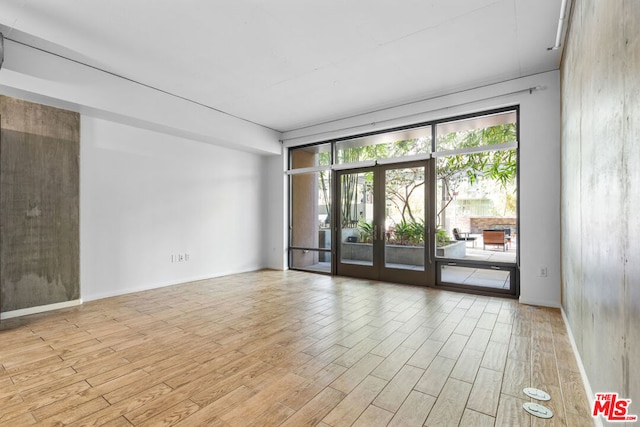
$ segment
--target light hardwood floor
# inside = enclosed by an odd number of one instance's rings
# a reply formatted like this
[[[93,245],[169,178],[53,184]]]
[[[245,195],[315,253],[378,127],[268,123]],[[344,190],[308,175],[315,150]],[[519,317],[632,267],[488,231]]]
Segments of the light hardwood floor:
[[[273,425],[298,426],[444,426],[448,425],[487,426],[593,425],[575,358],[559,310],[519,305],[518,301],[299,272],[260,271],[186,284],[85,303],[81,307],[3,321],[0,333],[0,425],[217,426],[250,426]],[[553,397],[547,404],[556,414],[551,420],[534,419],[521,408],[527,399],[521,390],[528,386],[544,389]]]

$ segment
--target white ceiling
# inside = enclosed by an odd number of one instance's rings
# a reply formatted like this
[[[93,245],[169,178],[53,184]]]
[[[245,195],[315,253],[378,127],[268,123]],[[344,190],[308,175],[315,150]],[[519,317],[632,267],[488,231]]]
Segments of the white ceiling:
[[[1,0],[0,5],[0,26],[6,38],[25,43],[105,70],[279,131],[287,131],[306,126],[558,68],[560,52],[546,50],[554,44],[561,0],[268,0]]]

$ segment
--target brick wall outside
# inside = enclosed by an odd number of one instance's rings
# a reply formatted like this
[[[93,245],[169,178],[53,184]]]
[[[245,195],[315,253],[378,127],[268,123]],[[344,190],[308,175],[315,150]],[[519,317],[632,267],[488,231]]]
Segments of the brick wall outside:
[[[488,229],[495,229],[510,228],[512,234],[517,234],[517,219],[514,217],[469,217],[470,227],[470,233],[475,234],[481,234],[483,230]]]

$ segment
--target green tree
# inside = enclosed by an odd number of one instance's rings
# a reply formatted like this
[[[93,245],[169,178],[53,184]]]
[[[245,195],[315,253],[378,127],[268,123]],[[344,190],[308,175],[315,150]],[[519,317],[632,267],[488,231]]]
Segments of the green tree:
[[[453,196],[463,179],[474,184],[480,176],[498,181],[504,189],[514,181],[517,171],[517,159],[515,150],[496,150],[465,154],[457,154],[440,157],[436,164],[436,178],[441,181],[442,192],[440,208],[437,214],[438,227],[444,224],[446,209],[453,200]],[[339,163],[352,163],[383,158],[404,157],[414,154],[431,152],[431,138],[416,138],[365,146],[346,148],[338,152]],[[423,168],[406,168],[391,171],[387,176],[386,189],[390,201],[396,208],[405,224],[418,222],[410,198],[426,182]],[[516,141],[516,126],[512,123],[480,129],[452,132],[438,136],[437,149],[441,151],[489,146]],[[357,207],[360,198],[364,198],[363,192],[371,191],[373,185],[371,173],[365,173],[363,178],[360,173],[343,174],[340,184],[341,194],[341,226],[350,227],[359,222]],[[331,205],[329,201],[328,178],[329,172],[321,171],[319,185],[326,201],[327,214],[330,215]],[[327,157],[330,153],[321,153]]]
[[[385,179],[385,188],[388,199],[396,208],[400,214],[401,220],[408,224],[417,222],[415,207],[412,203],[412,197],[416,192],[416,190],[425,185],[425,174],[424,168],[419,167],[417,168],[408,168],[394,169],[387,171]],[[385,158],[400,158],[412,155],[427,153],[431,152],[431,137],[421,137],[423,138],[407,139],[385,144],[386,151]]]
[[[357,223],[360,218],[358,218],[357,206],[360,199],[359,195],[364,197],[364,193],[371,190],[373,183],[373,176],[369,171],[363,174],[355,172],[342,175],[340,183],[341,189],[341,227],[352,227]],[[346,149],[341,151],[341,163],[354,163],[375,158],[376,154],[376,146],[365,146]],[[363,175],[364,181],[360,180]]]
[[[441,157],[437,160],[436,173],[437,179],[441,181],[441,201],[440,208],[437,214],[437,227],[444,226],[446,209],[454,199],[454,194],[463,180],[467,180],[472,184],[476,182],[480,176],[499,182],[504,189],[515,180],[517,172],[517,158],[515,149],[509,149],[465,154],[457,154]],[[440,150],[449,150],[489,146],[516,141],[516,126],[512,123],[480,129],[454,132],[439,136],[437,145]]]
[[[387,195],[390,196],[388,200],[395,205],[402,217],[402,221],[407,222],[416,222],[416,220],[411,202],[411,198],[414,194],[416,189],[422,187],[425,183],[425,179],[424,168],[403,168],[387,171],[385,183]]]

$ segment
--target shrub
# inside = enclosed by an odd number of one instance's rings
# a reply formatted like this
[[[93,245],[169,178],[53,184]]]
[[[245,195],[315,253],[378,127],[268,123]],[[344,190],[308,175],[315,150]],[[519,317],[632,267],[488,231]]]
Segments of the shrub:
[[[443,246],[447,244],[451,241],[447,232],[443,229],[438,229],[436,232],[436,245],[439,246]]]
[[[395,238],[398,244],[406,244],[411,236],[411,229],[410,225],[403,220],[395,226],[394,231]]]
[[[364,221],[360,221],[358,225],[358,229],[360,234],[360,238],[361,242],[370,243],[372,242],[373,236],[374,227],[372,221],[371,223]]]

